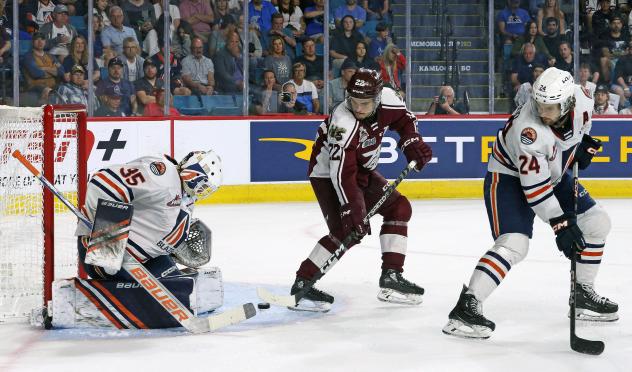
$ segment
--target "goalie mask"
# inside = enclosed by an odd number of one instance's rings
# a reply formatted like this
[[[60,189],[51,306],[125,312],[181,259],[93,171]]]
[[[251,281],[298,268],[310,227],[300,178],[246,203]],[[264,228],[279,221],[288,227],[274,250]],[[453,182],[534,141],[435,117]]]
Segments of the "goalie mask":
[[[222,176],[221,161],[220,157],[211,150],[207,151],[198,151],[192,152],[183,158],[178,167],[180,176],[184,190],[189,196],[194,197],[198,200],[204,199],[219,189],[222,182]]]
[[[547,125],[553,125],[557,123],[575,107],[575,95],[574,97],[575,84],[572,75],[568,72],[552,67],[544,71],[533,84],[533,90],[532,97],[534,101],[534,105],[543,123]]]

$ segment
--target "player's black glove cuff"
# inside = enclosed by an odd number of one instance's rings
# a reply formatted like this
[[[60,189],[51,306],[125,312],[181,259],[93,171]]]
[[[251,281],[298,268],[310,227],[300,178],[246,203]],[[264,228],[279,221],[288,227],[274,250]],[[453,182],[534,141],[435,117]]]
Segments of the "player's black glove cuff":
[[[575,161],[577,162],[580,169],[586,169],[590,165],[593,158],[598,151],[602,146],[602,141],[598,139],[594,138],[587,134],[584,134],[582,141],[578,146],[578,148],[575,154]]]
[[[585,243],[582,232],[578,226],[576,216],[572,213],[565,213],[567,214],[549,220],[549,222],[556,236],[556,243],[559,250],[563,252],[566,257],[570,259],[572,252],[581,252],[585,247]]]

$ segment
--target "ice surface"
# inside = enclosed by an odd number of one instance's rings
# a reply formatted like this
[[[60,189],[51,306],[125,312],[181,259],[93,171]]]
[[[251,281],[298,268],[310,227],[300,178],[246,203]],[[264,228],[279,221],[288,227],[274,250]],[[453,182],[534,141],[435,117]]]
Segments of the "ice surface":
[[[537,220],[529,255],[525,261],[513,268],[502,285],[485,303],[485,315],[497,323],[496,332],[486,341],[463,340],[443,335],[441,331],[458,296],[462,283],[467,282],[477,260],[492,244],[483,202],[479,200],[413,201],[413,218],[409,226],[409,253],[407,257],[405,276],[426,288],[424,303],[417,307],[386,304],[376,300],[380,260],[378,218],[373,220],[374,234],[352,249],[317,285],[337,297],[332,311],[326,314],[299,313],[274,307],[241,324],[213,334],[193,336],[180,329],[144,331],[63,330],[43,331],[24,325],[8,324],[0,326],[0,371],[309,371],[573,371],[632,371],[632,299],[632,258],[630,254],[632,200],[601,200],[614,221],[596,287],[598,292],[620,303],[620,319],[617,323],[594,325],[578,322],[578,334],[582,337],[606,341],[605,353],[598,357],[585,356],[569,350],[568,321],[569,262],[557,251],[550,227]],[[327,232],[317,203],[203,206],[194,213],[213,229],[213,265],[221,267],[226,285],[226,307],[257,300],[255,289],[260,285],[283,294],[288,290],[300,262],[308,255],[317,239]]]

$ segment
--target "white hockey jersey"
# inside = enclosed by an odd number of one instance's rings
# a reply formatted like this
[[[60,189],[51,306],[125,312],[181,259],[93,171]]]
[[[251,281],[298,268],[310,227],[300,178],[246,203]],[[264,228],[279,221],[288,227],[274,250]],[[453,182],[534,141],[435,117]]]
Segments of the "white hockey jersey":
[[[187,238],[193,207],[193,200],[183,193],[180,177],[175,164],[165,156],[146,156],[121,165],[116,165],[100,170],[93,175],[88,183],[85,206],[82,211],[92,222],[94,218],[98,199],[112,200],[133,204],[134,208],[128,243],[128,251],[142,262],[155,257],[173,252]],[[89,235],[90,231],[80,222],[76,231],[76,236]]]
[[[524,193],[529,205],[540,218],[546,222],[563,214],[562,208],[553,193],[553,188],[560,180],[563,174],[568,170],[573,159],[574,150],[581,141],[584,134],[589,134],[592,124],[593,100],[586,89],[576,84],[575,91],[575,108],[571,113],[572,129],[563,134],[542,123],[539,117],[533,100],[529,100],[515,111],[508,121],[503,129],[499,130],[488,165],[488,171],[506,174],[519,178]],[[570,156],[563,156],[563,151],[571,150]]]

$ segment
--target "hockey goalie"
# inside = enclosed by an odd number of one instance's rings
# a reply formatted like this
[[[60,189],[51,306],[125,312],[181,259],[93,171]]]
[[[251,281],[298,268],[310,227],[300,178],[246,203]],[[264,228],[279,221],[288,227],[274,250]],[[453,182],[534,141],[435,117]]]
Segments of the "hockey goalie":
[[[176,327],[180,325],[162,306],[120,266],[131,255],[139,261],[185,306],[196,316],[213,310],[223,305],[223,286],[219,267],[199,268],[209,262],[211,254],[211,231],[203,222],[192,217],[195,202],[209,196],[219,188],[222,180],[221,159],[212,151],[189,152],[179,163],[168,156],[146,156],[121,165],[114,165],[94,173],[88,184],[85,205],[81,211],[93,224],[92,231],[80,222],[77,229],[79,259],[90,279],[75,278],[55,281],[53,288],[53,301],[48,314],[52,319],[52,326],[61,328],[114,327],[121,329],[146,328],[150,329]],[[185,267],[181,271],[175,263]]]

